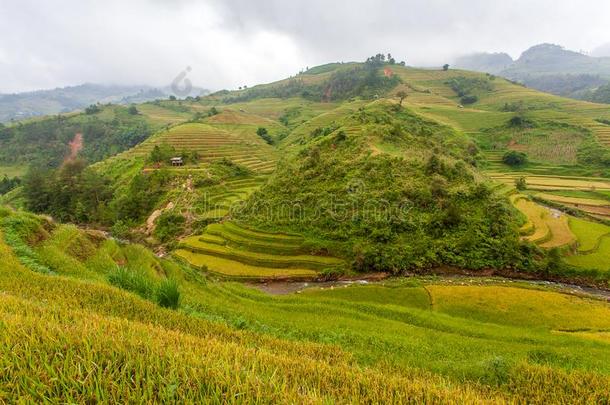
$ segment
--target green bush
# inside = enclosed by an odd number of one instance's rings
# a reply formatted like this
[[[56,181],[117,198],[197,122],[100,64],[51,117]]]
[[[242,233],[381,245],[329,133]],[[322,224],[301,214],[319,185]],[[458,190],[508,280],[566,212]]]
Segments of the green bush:
[[[463,105],[467,105],[476,103],[478,101],[478,97],[474,95],[467,95],[462,97],[461,97],[460,101]]]
[[[111,228],[111,233],[113,237],[120,239],[126,239],[128,238],[130,234],[130,230],[133,225],[126,221],[121,220],[117,220]]]
[[[180,300],[180,293],[178,283],[173,279],[166,279],[161,282],[157,288],[156,293],[156,301],[161,307],[174,309],[178,308]]]
[[[157,220],[156,226],[154,234],[161,242],[167,242],[175,238],[179,235],[184,231],[185,218],[181,215],[176,214],[169,212],[167,213],[163,213]]]
[[[448,85],[457,93],[458,97],[463,97],[468,95],[472,95],[473,93],[489,91],[493,90],[493,86],[487,78],[468,78],[464,76],[452,78],[444,83]]]
[[[517,190],[522,191],[527,189],[527,185],[526,178],[524,177],[519,177],[519,178],[515,180],[515,185],[517,189]]]
[[[259,127],[257,130],[257,135],[263,139],[267,144],[271,145],[275,142],[274,141],[270,134],[269,134],[267,129],[263,127]]]
[[[527,156],[525,153],[517,151],[507,151],[503,156],[502,161],[506,164],[510,166],[520,166],[526,163],[527,163]]]

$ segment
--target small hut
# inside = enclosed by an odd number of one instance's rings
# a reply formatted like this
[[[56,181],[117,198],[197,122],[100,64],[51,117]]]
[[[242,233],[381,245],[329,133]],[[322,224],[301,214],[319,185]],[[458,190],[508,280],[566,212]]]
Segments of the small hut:
[[[183,166],[184,164],[182,157],[174,157],[170,159],[172,167],[173,166]]]

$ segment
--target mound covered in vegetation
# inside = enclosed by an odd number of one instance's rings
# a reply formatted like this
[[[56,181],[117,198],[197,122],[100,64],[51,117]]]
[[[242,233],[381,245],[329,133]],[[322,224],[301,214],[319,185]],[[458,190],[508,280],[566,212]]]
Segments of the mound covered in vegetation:
[[[301,135],[287,138],[284,148],[289,153],[267,185],[254,195],[237,215],[240,219],[261,228],[299,232],[325,242],[320,244],[334,253],[352,258],[357,269],[397,272],[408,269],[418,269],[445,264],[469,268],[525,266],[529,256],[520,245],[513,211],[504,199],[495,196],[479,177],[474,167],[477,161],[477,149],[467,138],[449,128],[425,119],[391,102],[380,101],[367,104],[321,127],[314,126],[323,120],[312,120],[307,132],[301,129]]]

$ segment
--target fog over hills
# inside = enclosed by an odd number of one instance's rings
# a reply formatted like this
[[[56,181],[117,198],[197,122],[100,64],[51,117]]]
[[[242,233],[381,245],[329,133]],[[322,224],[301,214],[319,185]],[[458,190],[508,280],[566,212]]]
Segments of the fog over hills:
[[[518,59],[512,60],[507,53],[479,53],[462,56],[456,59],[455,66],[460,68],[495,74],[520,82],[530,87],[555,94],[574,98],[592,100],[600,102],[610,102],[603,94],[610,79],[610,58],[603,55],[610,54],[608,45],[597,48],[591,55],[566,49],[559,45],[545,43],[533,46],[522,53]]]
[[[37,116],[71,112],[77,110],[81,110],[92,104],[101,103],[110,103],[121,104],[140,103],[169,97],[172,93],[171,88],[157,88],[149,86],[128,86],[92,84],[88,83],[81,85],[13,94],[0,94],[0,122],[4,122],[29,118]],[[194,88],[191,92],[192,96],[207,94],[206,89]]]

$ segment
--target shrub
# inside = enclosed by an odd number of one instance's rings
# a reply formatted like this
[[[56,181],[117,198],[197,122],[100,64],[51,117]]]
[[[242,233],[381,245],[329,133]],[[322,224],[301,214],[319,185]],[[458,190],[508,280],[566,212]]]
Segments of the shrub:
[[[267,129],[263,127],[259,127],[257,130],[257,135],[263,139],[267,143],[271,146],[274,142],[273,138],[270,136]]]
[[[154,234],[161,242],[167,242],[173,239],[182,233],[184,229],[185,219],[182,215],[171,213],[164,213],[158,218]]]
[[[475,93],[483,91],[491,91],[493,87],[487,78],[475,78],[459,77],[455,77],[445,82],[445,84],[449,85],[452,89],[459,97],[463,97],[468,95],[472,95]]]
[[[474,95],[467,95],[462,97],[461,96],[460,102],[465,105],[473,104],[477,102],[478,101],[478,97]]]
[[[100,107],[98,105],[92,104],[94,105],[91,105],[85,109],[85,113],[88,115],[92,115],[97,113],[101,111]]]
[[[502,161],[506,164],[510,166],[519,166],[524,164],[527,163],[527,156],[525,153],[517,151],[507,151],[503,156]]]
[[[227,158],[223,157],[222,159],[214,163],[225,168],[223,169],[228,169],[228,175],[233,176],[245,176],[251,174],[251,171],[246,167],[242,165],[238,164]]]
[[[178,284],[174,279],[164,279],[159,285],[156,292],[156,301],[161,307],[174,309],[178,308],[180,299],[180,293],[179,289]]]
[[[137,294],[143,298],[148,299],[152,298],[154,290],[154,285],[143,273],[130,271],[123,267],[117,266],[116,271],[110,274],[108,278],[109,283],[117,287]]]
[[[162,163],[166,162],[170,159],[175,156],[176,152],[175,148],[173,146],[166,144],[162,144],[160,145],[155,145],[149,154],[148,161],[154,163]]]
[[[514,128],[530,128],[535,126],[533,122],[524,117],[520,115],[517,115],[513,117],[508,121],[508,126]]]
[[[7,175],[6,174],[0,182],[0,195],[7,193],[17,187],[21,184],[21,180],[17,177],[12,178],[14,179],[9,179]]]
[[[527,189],[527,185],[525,177],[519,177],[519,178],[515,180],[515,185],[517,189],[517,190],[522,191]]]
[[[130,229],[131,227],[129,222],[121,220],[117,220],[111,228],[111,233],[113,237],[120,239],[126,239],[129,237],[130,233]]]
[[[484,362],[483,367],[485,371],[485,375],[484,379],[486,383],[497,385],[501,385],[507,382],[510,374],[510,366],[506,360],[501,356],[497,356],[492,358],[491,358]]]

